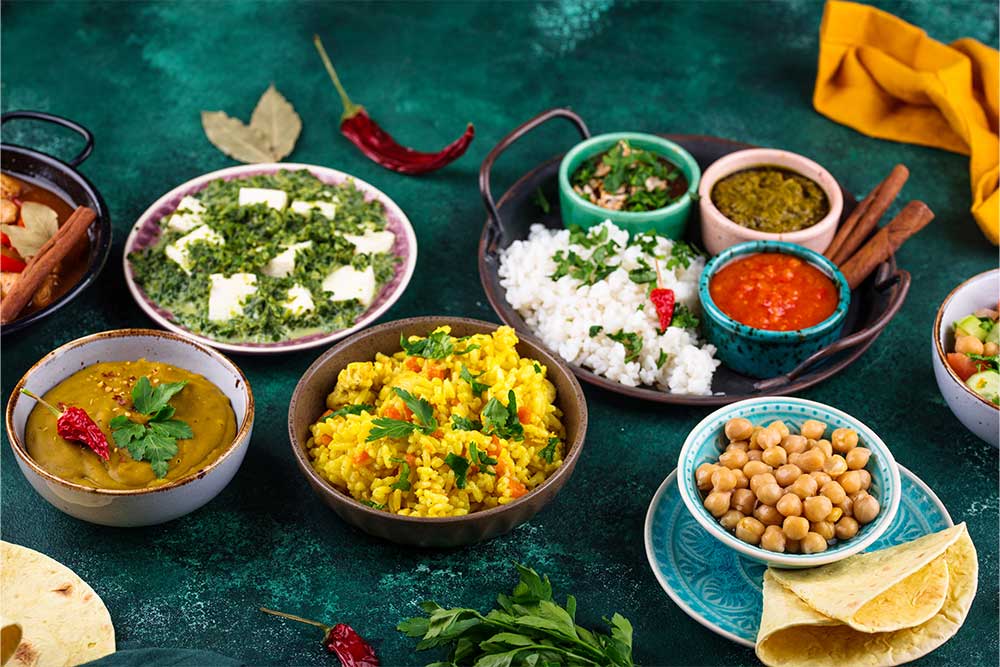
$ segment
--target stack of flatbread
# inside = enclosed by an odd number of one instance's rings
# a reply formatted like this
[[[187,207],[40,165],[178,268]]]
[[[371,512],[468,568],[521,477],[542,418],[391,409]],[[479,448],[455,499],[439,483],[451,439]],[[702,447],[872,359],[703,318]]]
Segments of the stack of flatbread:
[[[5,667],[57,667],[77,665],[97,659],[115,651],[115,633],[109,613],[102,600],[92,588],[69,568],[36,551],[6,542],[0,542],[0,663]]]
[[[877,667],[899,665],[929,653],[955,635],[963,623],[976,592],[978,575],[977,555],[964,523],[888,549],[857,555],[832,564],[808,570],[767,570],[764,579],[762,617],[755,651],[762,662],[772,667]]]

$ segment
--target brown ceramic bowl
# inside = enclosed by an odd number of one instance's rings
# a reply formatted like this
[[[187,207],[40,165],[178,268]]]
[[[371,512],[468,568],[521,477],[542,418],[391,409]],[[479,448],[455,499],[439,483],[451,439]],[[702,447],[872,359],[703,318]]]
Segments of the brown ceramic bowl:
[[[401,544],[425,547],[455,547],[479,542],[505,533],[528,520],[553,499],[572,474],[583,447],[588,421],[586,402],[580,384],[562,361],[547,351],[540,342],[520,334],[517,349],[521,356],[534,359],[548,368],[548,378],[557,388],[556,405],[562,410],[568,448],[563,464],[539,487],[509,504],[456,517],[432,518],[402,516],[371,508],[360,503],[322,478],[312,467],[304,446],[309,436],[309,428],[326,408],[326,397],[335,385],[339,372],[351,362],[372,361],[378,352],[390,355],[400,350],[400,335],[425,336],[438,326],[450,325],[454,337],[493,332],[498,325],[484,321],[453,317],[419,317],[386,323],[357,334],[327,351],[312,364],[297,385],[290,402],[288,421],[289,435],[293,454],[303,474],[316,493],[345,521],[375,536]]]

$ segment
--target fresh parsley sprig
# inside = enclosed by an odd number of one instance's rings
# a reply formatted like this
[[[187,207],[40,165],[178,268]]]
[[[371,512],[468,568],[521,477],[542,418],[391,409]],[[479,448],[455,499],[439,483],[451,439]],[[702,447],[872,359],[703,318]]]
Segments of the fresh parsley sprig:
[[[385,417],[379,417],[372,420],[373,426],[365,441],[373,441],[383,437],[398,438],[406,437],[417,430],[429,435],[438,429],[438,423],[433,414],[433,406],[426,400],[415,397],[405,390],[394,386],[393,391],[413,413],[417,421],[413,422]]]
[[[508,405],[504,406],[497,398],[493,397],[488,401],[481,414],[484,428],[483,432],[487,434],[494,434],[501,438],[512,440],[524,440],[523,427],[519,420],[515,392],[509,389],[508,396]]]
[[[451,415],[451,425],[453,430],[464,431],[482,431],[483,425],[481,422],[458,415]]]
[[[463,365],[460,374],[461,379],[469,383],[474,394],[478,395],[489,389],[489,385],[475,381],[477,377],[483,376],[483,372],[477,375],[472,375],[465,365]]]
[[[350,415],[359,415],[363,412],[374,412],[374,406],[366,404],[348,404],[326,415],[321,421],[328,421],[338,417]]]
[[[553,460],[556,453],[556,449],[560,441],[558,437],[551,437],[545,447],[539,451],[539,456],[548,463],[552,463]]]
[[[400,490],[405,492],[411,490],[412,486],[409,480],[409,476],[411,472],[409,464],[405,459],[393,457],[390,461],[401,464],[397,481],[390,485],[390,488]]]
[[[126,449],[135,461],[148,461],[154,473],[159,478],[165,477],[169,468],[169,460],[178,454],[177,440],[193,438],[193,431],[187,423],[173,418],[176,409],[168,402],[187,385],[187,381],[164,383],[153,386],[148,377],[142,376],[135,384],[131,394],[134,410],[147,418],[145,423],[134,421],[124,415],[117,416],[110,421],[112,436],[117,446]]]
[[[471,464],[468,459],[462,456],[450,453],[444,458],[444,463],[450,467],[454,471],[456,478],[455,484],[457,488],[464,489],[466,485],[468,470]]]
[[[426,337],[410,341],[405,335],[401,335],[400,342],[401,347],[408,355],[432,359],[440,359],[452,355],[463,355],[479,348],[478,344],[471,345],[460,351],[454,349],[455,339],[446,332],[442,331],[435,331]]]

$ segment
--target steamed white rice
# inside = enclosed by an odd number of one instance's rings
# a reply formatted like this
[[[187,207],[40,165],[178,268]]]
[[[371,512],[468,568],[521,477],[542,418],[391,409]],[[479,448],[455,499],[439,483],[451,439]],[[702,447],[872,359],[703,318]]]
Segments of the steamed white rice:
[[[646,253],[637,241],[630,242],[628,232],[607,221],[589,231],[592,237],[606,227],[609,240],[616,242],[615,252],[605,263],[619,266],[605,278],[589,285],[568,275],[552,280],[558,264],[552,257],[560,250],[589,258],[595,249],[572,242],[570,229],[552,230],[538,224],[532,226],[527,240],[514,242],[501,256],[499,275],[509,303],[518,311],[535,334],[564,359],[628,386],[648,385],[671,393],[704,395],[711,393],[712,376],[720,362],[714,359],[715,346],[700,343],[694,330],[671,326],[660,335],[658,318],[648,296],[648,285],[632,282],[628,272],[641,266],[641,259],[654,266],[654,255],[660,262],[663,287],[674,291],[677,303],[683,303],[696,314],[701,314],[697,293],[698,280],[706,262],[702,256],[695,257],[685,269],[682,265],[667,269],[675,245],[670,239],[657,236],[652,254]],[[607,335],[619,331],[636,333],[641,337],[642,349],[636,360],[626,361],[626,346]],[[592,326],[602,330],[591,337]]]

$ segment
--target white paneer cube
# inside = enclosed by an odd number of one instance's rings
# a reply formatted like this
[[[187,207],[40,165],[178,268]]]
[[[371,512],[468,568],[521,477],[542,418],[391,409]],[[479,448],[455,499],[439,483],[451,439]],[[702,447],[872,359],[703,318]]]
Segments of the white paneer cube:
[[[247,273],[237,273],[227,277],[222,274],[210,274],[211,285],[209,300],[209,320],[217,322],[226,321],[242,315],[245,301],[257,291],[256,283],[257,279],[256,275]]]
[[[363,235],[345,235],[343,236],[355,246],[356,252],[364,254],[389,252],[393,247],[395,240],[395,235],[389,231],[378,231],[376,232],[368,232]]]
[[[167,228],[171,230],[186,233],[202,225],[202,219],[200,214],[186,211],[176,212],[169,217],[167,224]]]
[[[299,284],[295,284],[288,290],[286,301],[282,304],[284,309],[290,314],[294,316],[300,316],[313,310],[315,306],[311,292],[305,287]]]
[[[278,278],[285,277],[291,274],[295,266],[295,259],[296,255],[300,250],[311,247],[312,241],[306,241],[285,246],[286,249],[271,259],[268,263],[262,270],[265,275]]]
[[[311,210],[316,210],[325,217],[331,219],[335,219],[336,210],[336,206],[335,202],[329,201],[293,201],[290,207],[292,211],[304,215],[308,214]]]
[[[260,188],[240,188],[238,202],[240,206],[246,206],[263,203],[272,208],[280,210],[286,207],[288,200],[288,194],[283,190]]]
[[[349,265],[338,267],[322,281],[322,289],[330,294],[330,301],[343,301],[356,299],[366,306],[372,302],[375,296],[376,282],[374,272],[371,266],[361,271],[357,270]]]
[[[176,211],[181,212],[185,211],[198,214],[205,212],[205,207],[199,200],[192,196],[189,195],[182,198],[177,207]]]
[[[223,237],[206,225],[201,225],[175,241],[166,247],[165,254],[168,258],[176,262],[186,273],[190,273],[191,266],[190,251],[190,246],[195,243],[208,243],[222,246],[225,242]]]

